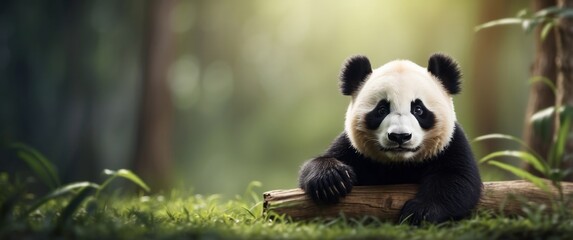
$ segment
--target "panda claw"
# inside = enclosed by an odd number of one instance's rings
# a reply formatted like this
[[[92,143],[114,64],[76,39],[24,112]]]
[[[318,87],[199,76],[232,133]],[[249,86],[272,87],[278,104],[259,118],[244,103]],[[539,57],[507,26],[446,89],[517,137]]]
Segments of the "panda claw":
[[[341,195],[341,194],[337,188],[335,186],[334,188],[334,192],[335,190],[336,194]],[[334,193],[333,192],[333,194],[334,194]]]
[[[322,192],[326,200],[328,200],[328,198],[329,198],[327,193],[323,188]]]
[[[332,187],[329,186],[328,188],[329,190],[332,195],[336,195],[333,190]]]
[[[348,194],[352,187],[354,173],[351,168],[335,159],[321,159],[317,160],[312,160],[303,167],[300,182],[300,187],[307,192],[309,197],[315,202],[319,204],[326,204],[335,203]],[[326,163],[330,165],[322,165]]]

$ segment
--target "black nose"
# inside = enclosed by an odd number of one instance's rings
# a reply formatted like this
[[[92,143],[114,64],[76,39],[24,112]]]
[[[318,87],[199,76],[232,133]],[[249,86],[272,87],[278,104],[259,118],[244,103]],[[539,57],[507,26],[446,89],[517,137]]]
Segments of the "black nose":
[[[412,135],[413,134],[405,133],[389,133],[388,136],[389,140],[390,140],[399,144],[401,144],[411,139]]]

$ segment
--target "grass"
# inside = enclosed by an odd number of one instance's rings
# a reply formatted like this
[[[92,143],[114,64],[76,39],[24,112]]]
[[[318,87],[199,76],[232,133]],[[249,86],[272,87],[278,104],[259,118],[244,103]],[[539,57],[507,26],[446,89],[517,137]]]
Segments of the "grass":
[[[556,211],[544,211],[545,206],[524,206],[525,216],[511,218],[483,212],[476,213],[468,219],[436,225],[429,224],[418,227],[379,221],[372,218],[357,220],[341,217],[330,220],[319,219],[302,222],[291,221],[283,216],[263,216],[261,193],[255,190],[262,184],[256,182],[250,183],[243,195],[227,201],[217,195],[203,196],[185,190],[175,189],[165,195],[146,195],[149,189],[141,179],[129,170],[103,170],[107,177],[102,183],[82,182],[62,184],[52,164],[40,153],[22,144],[13,147],[17,156],[28,165],[32,176],[17,174],[0,173],[0,239],[187,239],[191,238],[212,239],[351,239],[359,238],[365,239],[573,239],[573,211],[567,208]],[[122,179],[138,187],[139,192],[126,193],[112,184],[117,179]]]
[[[527,217],[510,218],[484,213],[477,213],[469,219],[437,225],[430,224],[419,227],[382,222],[373,219],[349,220],[342,217],[337,219],[296,222],[279,217],[272,218],[263,216],[259,193],[254,200],[252,196],[252,187],[248,187],[247,193],[232,200],[222,200],[218,195],[204,196],[175,190],[165,195],[120,196],[111,194],[104,194],[95,199],[85,201],[62,227],[58,227],[63,212],[76,196],[72,194],[67,197],[52,199],[29,214],[24,214],[29,202],[33,202],[33,197],[27,195],[27,200],[21,200],[13,206],[11,211],[4,215],[0,227],[0,239],[58,238],[105,239],[173,239],[192,238],[289,239],[337,239],[360,238],[393,239],[567,239],[573,238],[573,216],[560,216],[531,209]],[[5,173],[1,187],[9,192],[16,188],[7,185],[7,178]],[[6,198],[1,198],[3,207],[7,206]]]

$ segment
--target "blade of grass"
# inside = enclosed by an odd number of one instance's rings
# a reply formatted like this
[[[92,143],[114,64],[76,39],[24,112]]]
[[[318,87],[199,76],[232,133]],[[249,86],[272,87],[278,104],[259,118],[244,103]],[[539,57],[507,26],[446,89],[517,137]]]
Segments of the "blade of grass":
[[[560,107],[558,115],[561,123],[559,129],[555,130],[557,131],[555,136],[552,140],[552,145],[549,151],[549,165],[555,168],[559,168],[564,156],[566,143],[567,143],[567,137],[573,117],[573,107],[565,105]],[[535,124],[544,124],[543,127],[550,128],[553,120],[556,114],[554,112],[555,107],[550,107],[535,113],[532,117],[532,122]]]
[[[502,18],[504,19],[500,19],[484,23],[484,24],[479,25],[474,28],[474,31],[477,32],[483,29],[497,26],[508,25],[514,25],[523,24],[521,23],[525,20],[521,18]]]
[[[543,76],[535,76],[531,78],[530,77],[529,84],[532,85],[539,82],[540,82],[544,84],[548,87],[550,88],[551,92],[555,95],[557,91],[556,88],[555,83],[554,83],[549,79]],[[549,31],[551,26],[552,27],[551,23],[547,23],[544,28],[544,31]],[[549,28],[549,29],[546,30],[545,28]]]
[[[510,140],[518,143],[523,146],[527,147],[527,145],[520,139],[516,137],[509,135],[505,134],[493,133],[495,134],[491,134],[483,135],[474,139],[473,142],[475,142],[492,139],[501,139]]]
[[[544,22],[546,20],[543,18],[526,18],[528,19],[523,19],[521,26],[523,31],[526,33],[528,33],[532,31],[534,29],[540,24]]]
[[[567,8],[569,9],[564,9],[564,10],[558,13],[559,17],[564,18],[568,18],[573,16],[573,9],[571,8]]]
[[[527,163],[531,165],[537,170],[545,175],[549,174],[550,167],[547,164],[547,163],[539,159],[533,155],[527,152],[523,151],[506,150],[504,151],[499,151],[491,153],[485,156],[479,160],[479,163],[482,163],[498,157],[512,157],[520,159]]]
[[[98,194],[109,185],[115,178],[120,177],[127,179],[139,186],[147,192],[151,191],[150,190],[150,189],[146,183],[142,180],[135,174],[129,170],[125,169],[121,169],[116,171],[105,169],[103,173],[110,176],[101,186],[98,190],[96,194],[96,197],[100,195]]]
[[[497,161],[490,161],[487,163],[495,166],[512,173],[517,176],[532,183],[538,187],[542,190],[547,192],[549,191],[549,187],[543,179],[539,177],[537,177],[528,172],[524,170],[511,165],[507,164]]]
[[[254,189],[262,187],[262,183],[259,181],[251,181],[248,185],[243,195],[243,199],[246,200],[247,200],[247,196],[250,195],[251,199],[256,203],[256,202],[261,201],[260,196],[260,194],[256,193]]]
[[[566,116],[565,121],[561,122],[561,125],[558,134],[556,142],[554,146],[555,150],[555,167],[560,167],[558,166],[562,161],[564,155],[568,136],[571,123],[571,118]]]
[[[85,187],[71,200],[61,213],[60,217],[57,224],[55,228],[56,233],[61,233],[67,223],[72,217],[74,212],[80,207],[84,200],[88,198],[91,194],[91,193],[94,189],[90,187]]]
[[[19,159],[23,160],[37,177],[39,178],[40,182],[41,182],[51,190],[55,189],[57,187],[56,184],[45,170],[38,162],[34,157],[33,155],[28,152],[23,151],[19,151],[15,154],[17,155]]]
[[[540,160],[544,160],[544,158],[540,156],[537,152],[532,149],[522,140],[516,137],[509,135],[505,134],[493,133],[495,134],[491,134],[483,135],[474,139],[472,142],[477,142],[481,141],[494,139],[509,140],[518,143],[536,158]]]
[[[540,34],[541,40],[544,41],[555,25],[555,22],[551,21],[544,25]]]
[[[552,141],[553,129],[552,129],[555,116],[555,112],[554,114],[555,107],[553,106],[537,111],[531,116],[529,120],[533,127],[534,133],[540,137],[544,141]]]
[[[45,203],[50,200],[72,192],[78,189],[89,188],[98,189],[100,186],[97,184],[90,182],[75,182],[77,183],[72,183],[59,188],[42,197],[35,202],[25,213],[24,216],[26,216],[41,206]]]
[[[43,183],[47,185],[51,190],[55,189],[61,185],[60,180],[52,163],[45,158],[41,153],[34,149],[24,144],[20,143],[15,143],[9,146],[17,151],[17,156],[25,162],[40,179]]]
[[[558,6],[552,6],[540,10],[534,13],[534,16],[537,17],[547,17],[550,15],[558,13],[566,9]]]

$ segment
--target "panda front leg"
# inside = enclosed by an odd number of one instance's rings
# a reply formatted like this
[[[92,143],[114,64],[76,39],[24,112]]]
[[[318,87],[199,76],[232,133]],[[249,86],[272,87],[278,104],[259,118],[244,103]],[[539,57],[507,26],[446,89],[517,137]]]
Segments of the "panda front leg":
[[[481,193],[481,183],[479,179],[475,180],[469,179],[461,175],[445,176],[433,175],[423,179],[418,192],[414,198],[407,201],[401,209],[399,223],[407,222],[413,225],[419,225],[423,222],[435,223],[439,223],[450,220],[458,220],[469,215],[478,203]]]
[[[299,187],[303,189],[307,195],[317,203],[334,203],[338,202],[340,198],[346,196],[352,189],[353,185],[356,181],[356,176],[354,170],[349,166],[335,158],[331,157],[317,157],[306,162],[301,168],[299,180]]]

